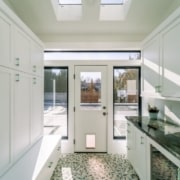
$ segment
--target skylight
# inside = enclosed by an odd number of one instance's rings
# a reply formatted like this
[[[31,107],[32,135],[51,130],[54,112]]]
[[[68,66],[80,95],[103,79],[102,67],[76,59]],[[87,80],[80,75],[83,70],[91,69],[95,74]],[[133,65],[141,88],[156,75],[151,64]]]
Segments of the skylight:
[[[62,5],[82,5],[82,0],[59,0],[59,4]]]
[[[101,0],[101,4],[104,5],[123,5],[124,4],[124,0]]]

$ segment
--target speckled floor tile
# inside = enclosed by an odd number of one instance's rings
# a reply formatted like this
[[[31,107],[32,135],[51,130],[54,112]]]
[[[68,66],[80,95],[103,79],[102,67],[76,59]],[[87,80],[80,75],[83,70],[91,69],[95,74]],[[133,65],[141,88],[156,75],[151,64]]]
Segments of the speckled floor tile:
[[[73,153],[75,154],[71,154],[61,155],[56,168],[51,178],[51,180],[139,180],[139,179],[135,171],[127,159],[124,155],[111,154],[101,153]]]

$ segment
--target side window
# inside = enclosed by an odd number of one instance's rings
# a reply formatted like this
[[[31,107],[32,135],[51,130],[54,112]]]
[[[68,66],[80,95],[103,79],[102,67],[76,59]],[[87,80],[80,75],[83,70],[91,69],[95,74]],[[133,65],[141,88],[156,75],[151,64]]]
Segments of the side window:
[[[68,137],[68,67],[45,67],[44,72],[44,134],[61,134],[63,138],[67,139]]]
[[[113,132],[114,139],[125,139],[126,137],[126,130],[127,132],[126,125],[126,116],[136,116],[140,115],[140,104],[141,106],[140,99],[140,67],[114,67],[113,74],[114,81],[113,90],[113,109],[114,113],[113,120],[114,125],[113,128]]]

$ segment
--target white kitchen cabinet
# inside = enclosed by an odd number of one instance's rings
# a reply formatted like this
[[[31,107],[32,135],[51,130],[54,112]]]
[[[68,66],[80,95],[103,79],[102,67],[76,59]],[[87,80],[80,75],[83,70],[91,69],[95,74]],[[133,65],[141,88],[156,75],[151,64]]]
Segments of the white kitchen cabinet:
[[[18,28],[14,28],[14,48],[13,46],[14,54],[13,58],[14,64],[14,68],[16,68],[18,70],[25,72],[31,72],[30,67],[30,40],[26,34]]]
[[[128,159],[134,167],[134,161],[135,155],[134,157],[135,153],[134,155],[135,149],[135,143],[134,145],[135,141],[134,132],[134,127],[132,123],[128,122],[127,123],[127,155]]]
[[[13,159],[17,159],[18,158],[26,151],[30,144],[30,117],[31,119],[30,109],[31,85],[31,76],[27,75],[28,74],[18,72],[14,72],[13,87],[13,120],[12,124],[13,128],[12,133],[12,137]]]
[[[5,66],[10,66],[11,64],[11,42],[12,38],[11,33],[12,33],[11,28],[12,30],[11,23],[0,11],[0,43],[1,41],[0,46],[0,56],[1,54],[0,61],[0,65]]]
[[[50,179],[59,159],[61,151],[60,143],[62,138],[58,135],[46,135],[37,141],[24,155],[16,164],[16,165],[9,169],[0,179],[3,180],[11,180],[15,179],[20,180],[50,180]]]
[[[0,176],[13,167],[16,168],[16,166],[19,161],[34,144],[39,140],[42,135],[43,121],[43,71],[43,45],[41,42],[23,22],[18,18],[14,12],[9,9],[3,1],[0,1],[0,56],[1,54],[0,63],[0,81],[1,85],[0,92]],[[12,179],[16,179],[12,175]],[[17,179],[23,179],[21,177]],[[21,167],[21,172],[23,171]]]
[[[135,137],[135,160],[134,167],[141,180],[146,180],[147,176],[146,177],[147,171],[147,166],[146,149],[146,135],[138,129],[136,128],[134,129]]]
[[[161,78],[160,59],[160,40],[159,36],[155,36],[154,38],[144,44],[143,51],[143,64],[142,69],[143,73],[143,93],[153,95],[157,95],[161,90]]]
[[[10,142],[11,136],[10,138],[11,126],[11,101],[12,97],[11,92],[11,78],[12,74],[11,71],[5,68],[0,67],[0,82],[1,86],[0,91],[0,115],[1,113],[0,121],[0,174],[1,176],[1,172],[7,168],[10,163],[11,156],[10,155]]]
[[[130,161],[138,175],[141,180],[146,180],[147,178],[147,169],[146,144],[146,135],[138,129],[132,123],[128,121],[127,124],[127,156],[129,161]]]
[[[31,61],[30,59],[31,63],[31,70],[34,75],[43,76],[43,60],[42,62],[43,58],[43,48],[35,42],[31,41]]]
[[[60,136],[56,135],[50,135],[48,136],[44,136],[44,144],[42,142],[41,158],[38,158],[42,161],[40,162],[39,160],[38,164],[39,166],[37,170],[37,174],[35,173],[34,172],[34,176],[32,180],[50,180],[51,177],[59,159],[60,154],[61,150],[60,143]],[[43,153],[47,155],[45,156],[43,156]],[[43,148],[44,145],[44,149]]]
[[[42,115],[43,107],[43,79],[39,77],[33,76],[31,79],[31,88],[32,86],[31,95],[31,123],[30,121],[31,127],[31,143],[35,142],[42,134],[43,128],[43,113]]]
[[[180,97],[180,71],[179,67],[180,55],[180,49],[179,51],[180,43],[180,35],[179,37],[180,29],[180,18],[179,18],[174,22],[167,28],[163,31],[161,35],[162,37],[162,49],[163,69],[163,89],[162,94],[163,96],[172,97]]]

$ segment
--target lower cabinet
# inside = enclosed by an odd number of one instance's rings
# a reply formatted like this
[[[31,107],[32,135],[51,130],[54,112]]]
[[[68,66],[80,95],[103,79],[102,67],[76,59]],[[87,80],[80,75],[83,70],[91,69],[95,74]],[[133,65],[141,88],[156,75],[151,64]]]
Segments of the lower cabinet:
[[[134,167],[134,163],[135,155],[134,157],[135,148],[135,144],[134,129],[133,124],[129,122],[127,122],[127,155],[129,160]]]
[[[32,180],[50,180],[50,179],[55,168],[59,159],[60,153],[61,152],[60,141],[61,137],[58,135],[47,135],[43,137],[39,154],[39,156],[36,163],[35,171],[34,171]]]
[[[146,135],[136,128],[134,128],[135,140],[135,156],[134,167],[141,180],[146,180],[147,178],[147,171],[146,164],[147,166],[146,150]]]
[[[146,180],[147,178],[147,167],[146,146],[146,135],[134,126],[132,123],[128,122],[127,123],[127,155],[128,159],[131,163],[138,175],[140,179],[141,180]]]
[[[20,180],[50,180],[50,179],[59,159],[60,154],[61,152],[60,143],[61,137],[58,135],[49,135],[42,137],[24,156],[5,173],[0,179],[3,180],[19,179]]]
[[[31,80],[31,85],[32,89],[31,94],[31,122],[30,120],[31,126],[31,138],[31,143],[34,143],[43,133],[43,112],[43,79],[40,77],[33,76]]]
[[[8,70],[4,68],[0,67],[0,82],[1,86],[0,91],[0,115],[1,113],[0,122],[0,164],[0,177],[2,173],[8,166],[9,166],[11,158],[10,155],[10,144],[11,120],[11,97],[12,99],[11,90],[11,82],[12,76],[11,71]]]
[[[13,159],[16,160],[29,148],[30,144],[30,120],[31,116],[30,112],[30,108],[31,102],[30,104],[31,90],[31,76],[28,75],[23,73],[18,72],[14,72],[13,75],[14,75],[13,92],[13,112],[12,131],[12,145],[13,155]]]
[[[1,116],[0,121],[0,155],[0,176],[6,172],[16,161],[20,159],[22,155],[27,152],[30,147],[42,136],[43,126],[43,79],[40,77],[33,76],[30,74],[24,73],[0,66],[0,81],[1,85],[0,96],[0,112]]]

